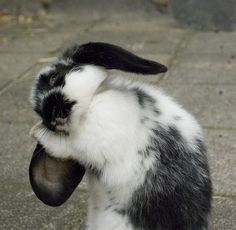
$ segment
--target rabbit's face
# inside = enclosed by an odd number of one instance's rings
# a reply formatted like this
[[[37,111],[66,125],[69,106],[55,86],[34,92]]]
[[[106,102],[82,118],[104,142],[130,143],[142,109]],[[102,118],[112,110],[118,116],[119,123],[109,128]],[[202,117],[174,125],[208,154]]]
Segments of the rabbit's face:
[[[62,89],[65,84],[65,78],[66,74],[70,71],[71,67],[69,63],[59,62],[57,64],[53,64],[44,68],[40,72],[37,77],[34,85],[32,89],[32,93],[31,97],[34,110],[40,115],[42,119],[44,124],[51,130],[55,130],[57,124],[65,122],[72,108],[75,103],[74,101],[69,101],[62,92]]]
[[[72,122],[71,118],[77,116],[83,113],[89,105],[95,91],[102,81],[106,78],[107,74],[105,70],[101,67],[89,65],[79,66],[74,67],[70,64],[65,62],[59,61],[59,62],[45,68],[39,73],[32,91],[32,101],[34,110],[41,116],[44,125],[51,130],[56,131],[61,130],[63,126],[67,126]]]

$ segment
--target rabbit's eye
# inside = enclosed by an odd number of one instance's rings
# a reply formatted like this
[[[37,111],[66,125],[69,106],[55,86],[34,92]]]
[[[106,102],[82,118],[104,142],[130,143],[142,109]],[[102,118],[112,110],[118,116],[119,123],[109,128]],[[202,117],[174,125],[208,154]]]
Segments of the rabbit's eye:
[[[54,85],[56,80],[56,76],[54,75],[55,76],[51,76],[49,80],[49,85],[52,86]]]

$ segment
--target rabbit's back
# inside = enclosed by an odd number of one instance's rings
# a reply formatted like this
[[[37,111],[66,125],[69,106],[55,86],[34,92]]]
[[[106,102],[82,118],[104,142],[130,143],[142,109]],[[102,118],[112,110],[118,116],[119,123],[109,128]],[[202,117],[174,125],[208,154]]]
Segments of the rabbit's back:
[[[117,92],[122,91],[123,100],[125,100],[124,91],[129,96],[126,100],[126,104],[133,103],[125,109],[135,111],[132,124],[139,125],[140,129],[130,137],[131,133],[128,138],[140,141],[132,148],[130,148],[130,152],[125,152],[124,148],[119,148],[123,155],[124,162],[129,161],[130,169],[126,169],[126,163],[120,164],[119,169],[115,167],[109,170],[99,178],[97,180],[105,184],[107,178],[115,176],[114,183],[111,187],[102,186],[102,193],[107,195],[105,199],[109,200],[107,209],[119,216],[123,216],[124,220],[129,221],[133,229],[148,229],[153,230],[158,229],[183,229],[202,229],[207,228],[208,216],[210,211],[211,195],[211,185],[205,148],[201,130],[199,125],[192,115],[187,112],[176,102],[171,98],[167,96],[159,89],[153,86],[127,81],[122,78],[115,79],[113,75],[109,90]],[[135,145],[135,143],[123,142],[123,145]],[[127,184],[123,183],[123,188],[119,183],[127,180]],[[122,177],[120,179],[117,172],[121,172]],[[106,97],[111,101],[112,97]],[[139,132],[144,132],[143,136]],[[103,175],[107,175],[105,180]],[[104,199],[102,203],[107,203]],[[139,139],[143,137],[143,141]],[[129,129],[128,123],[126,126]],[[106,209],[104,206],[102,210]]]

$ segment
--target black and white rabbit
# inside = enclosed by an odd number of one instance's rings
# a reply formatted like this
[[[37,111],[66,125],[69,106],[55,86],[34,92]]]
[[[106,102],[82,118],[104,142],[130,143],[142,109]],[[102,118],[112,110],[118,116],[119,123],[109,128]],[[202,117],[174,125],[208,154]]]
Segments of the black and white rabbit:
[[[32,89],[32,101],[34,110],[41,116],[42,122],[33,128],[32,134],[51,156],[64,159],[71,159],[78,162],[85,167],[88,178],[90,196],[88,209],[87,230],[199,230],[208,229],[208,219],[211,207],[211,201],[212,191],[207,158],[201,128],[195,119],[170,97],[166,95],[157,87],[143,83],[129,80],[120,76],[116,76],[108,69],[116,69],[139,74],[155,74],[168,71],[166,67],[156,62],[143,59],[119,47],[104,43],[89,43],[68,49],[56,62],[45,68],[39,74]],[[57,192],[52,189],[52,194]]]

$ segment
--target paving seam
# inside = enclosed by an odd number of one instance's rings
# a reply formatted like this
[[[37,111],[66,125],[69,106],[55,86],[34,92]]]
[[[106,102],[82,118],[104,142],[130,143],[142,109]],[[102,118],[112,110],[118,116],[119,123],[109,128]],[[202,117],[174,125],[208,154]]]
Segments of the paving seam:
[[[176,66],[175,60],[177,60],[180,54],[187,46],[191,40],[192,38],[196,33],[190,30],[189,30],[185,33],[184,33],[182,38],[178,43],[175,48],[172,56],[169,61],[167,65],[168,69],[167,73],[162,75],[162,77],[161,77],[157,80],[156,84],[160,84],[172,73],[172,69]]]
[[[219,193],[215,192],[213,195],[213,199],[220,199],[224,198],[225,199],[229,199],[236,200],[236,193]]]
[[[38,62],[36,62],[20,74],[15,78],[14,79],[9,81],[1,87],[0,88],[0,95],[1,95],[12,86],[20,80],[24,78],[26,76],[27,72],[28,72],[33,69],[33,68],[37,66]]]
[[[226,127],[212,126],[202,125],[203,130],[204,129],[211,130],[215,130],[230,131],[236,131],[236,128],[234,127]]]

